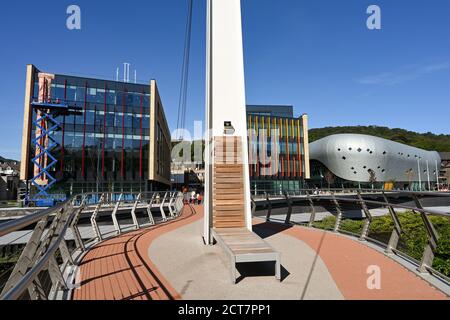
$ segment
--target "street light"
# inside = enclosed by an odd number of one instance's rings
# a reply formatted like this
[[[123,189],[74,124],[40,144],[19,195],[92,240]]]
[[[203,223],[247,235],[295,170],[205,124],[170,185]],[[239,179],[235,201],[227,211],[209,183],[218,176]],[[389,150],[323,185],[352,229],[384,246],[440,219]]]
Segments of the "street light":
[[[435,161],[436,169],[435,174],[436,172],[437,186],[437,190],[439,193],[440,189],[439,176],[438,164],[438,162],[436,159]]]
[[[422,184],[420,166],[420,159],[419,157],[417,161],[418,165],[418,170],[419,182],[419,186],[421,192],[422,190]]]

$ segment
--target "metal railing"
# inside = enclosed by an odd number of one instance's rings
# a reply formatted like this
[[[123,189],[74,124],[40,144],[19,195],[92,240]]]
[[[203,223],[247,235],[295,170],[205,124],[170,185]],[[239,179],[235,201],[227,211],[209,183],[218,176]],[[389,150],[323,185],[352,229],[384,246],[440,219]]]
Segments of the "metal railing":
[[[182,193],[176,192],[148,192],[146,193],[105,193],[99,194],[93,193],[78,195],[56,206],[0,225],[0,237],[25,228],[34,227],[31,235],[0,294],[0,300],[10,300],[25,299],[40,300],[55,299],[58,294],[69,292],[74,271],[79,260],[89,248],[109,237],[119,235],[124,231],[117,214],[130,216],[133,222],[131,230],[136,230],[177,218],[181,213],[184,206]],[[109,235],[102,233],[97,220],[101,213],[109,215],[109,211],[113,223],[115,232]],[[89,216],[94,235],[92,239],[83,239],[79,226],[81,216]],[[136,214],[137,210],[144,211],[148,223],[140,223]],[[73,250],[70,249],[66,237],[71,229],[74,243]],[[152,209],[160,213],[161,218],[157,219],[153,216]]]
[[[428,273],[438,277],[450,286],[450,278],[434,269],[433,265],[440,237],[429,216],[436,216],[450,218],[450,213],[423,207],[420,197],[426,196],[450,198],[450,193],[431,192],[391,191],[360,189],[347,193],[355,193],[354,197],[344,197],[332,191],[326,190],[321,194],[317,194],[316,188],[294,193],[285,192],[283,197],[267,195],[263,198],[259,197],[252,197],[253,207],[252,206],[254,216],[259,207],[266,211],[266,222],[280,221],[272,218],[274,203],[280,204],[280,200],[286,211],[285,224],[296,224],[311,228],[315,227],[317,211],[317,202],[328,202],[335,210],[335,223],[330,231],[357,237],[362,241],[369,241],[383,247],[387,255],[396,254],[417,265],[417,270],[421,273]],[[399,209],[420,215],[427,237],[427,241],[420,262],[399,249],[399,242],[404,232],[399,216]],[[393,223],[393,229],[387,244],[370,236],[370,229],[374,219],[369,207],[386,208]],[[342,207],[346,203],[360,208],[363,214],[362,218],[363,222],[360,234],[348,232],[341,228],[345,219],[356,220],[351,218],[346,218]],[[311,213],[309,222],[301,223],[292,221],[293,208],[301,202],[308,204]],[[391,198],[397,198],[401,196],[408,197],[414,202],[414,206],[391,202]],[[375,193],[382,201],[366,199],[365,194],[373,198]]]
[[[358,193],[369,194],[380,194],[384,193],[389,194],[389,193],[398,194],[407,194],[434,195],[438,194],[442,195],[447,193],[442,192],[430,191],[423,191],[421,192],[417,191],[401,190],[393,189],[395,190],[378,189],[356,188],[334,188],[318,189],[307,188],[303,189],[294,189],[296,190],[283,189],[282,191],[264,190],[252,191],[251,194],[255,200],[260,199],[264,199],[268,196],[272,198],[273,197],[278,197],[283,198],[287,194],[291,197],[298,197],[310,195],[333,195],[331,194],[340,195],[357,195]]]

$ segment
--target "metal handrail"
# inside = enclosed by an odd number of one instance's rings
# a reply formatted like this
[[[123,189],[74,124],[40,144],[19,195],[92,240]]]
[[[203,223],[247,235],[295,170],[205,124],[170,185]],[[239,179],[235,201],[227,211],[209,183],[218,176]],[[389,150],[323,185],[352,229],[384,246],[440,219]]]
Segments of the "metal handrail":
[[[40,211],[37,211],[36,213],[29,215],[10,221],[0,224],[0,237],[1,237],[15,231],[17,231],[27,227],[32,224],[33,224],[50,215],[62,208],[71,201],[68,200],[58,205],[57,206]]]
[[[376,189],[356,188],[344,189],[340,188],[320,189],[306,188],[304,189],[294,189],[296,190],[283,189],[278,192],[267,192],[267,190],[256,190],[257,194],[255,196],[255,189],[251,192],[254,198],[259,197],[263,198],[267,195],[272,196],[283,197],[285,193],[296,195],[304,195],[311,192],[322,192],[338,194],[355,194],[359,192],[370,193],[376,194],[379,193],[402,194],[412,195],[413,194],[418,195],[422,195],[444,197],[450,197],[450,192],[424,191],[397,190]]]
[[[27,227],[41,220],[41,219],[51,215],[63,207],[67,204],[72,202],[85,196],[101,196],[102,193],[87,193],[83,194],[76,195],[65,201],[56,205],[56,206],[46,209],[38,211],[35,213],[10,221],[0,224],[0,237],[1,237],[15,231],[17,231]],[[143,195],[151,195],[159,193],[165,193],[162,191],[156,191],[152,192],[111,192],[107,194],[120,196],[121,194],[135,196],[142,194],[142,199],[144,200],[147,198]],[[105,202],[110,204],[119,202],[118,198]],[[125,199],[120,202],[127,202]]]
[[[387,206],[389,205],[396,208],[399,208],[422,213],[426,213],[434,215],[449,217],[450,217],[450,213],[448,213],[431,209],[423,209],[415,207],[406,206],[401,204],[395,204],[377,201],[364,199],[363,201],[367,204],[377,205],[382,206]],[[316,196],[312,195],[311,197],[319,200],[332,200],[334,199],[338,201],[345,202],[355,203],[360,204],[362,200],[356,199],[345,198],[335,197],[330,197]]]
[[[46,252],[39,260],[23,277],[13,288],[1,297],[2,300],[18,300],[23,293],[31,284],[35,278],[46,266],[48,262],[58,249],[61,242],[64,238],[71,221],[71,218],[73,218],[74,212],[72,212],[69,219],[68,218],[61,232],[54,242]]]

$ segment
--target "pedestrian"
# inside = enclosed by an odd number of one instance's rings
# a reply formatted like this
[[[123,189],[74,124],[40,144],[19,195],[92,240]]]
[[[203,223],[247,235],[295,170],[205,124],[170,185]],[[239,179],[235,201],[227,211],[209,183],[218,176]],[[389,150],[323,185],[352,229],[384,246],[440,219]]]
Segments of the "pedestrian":
[[[184,204],[187,205],[189,204],[189,195],[186,189],[184,191]]]

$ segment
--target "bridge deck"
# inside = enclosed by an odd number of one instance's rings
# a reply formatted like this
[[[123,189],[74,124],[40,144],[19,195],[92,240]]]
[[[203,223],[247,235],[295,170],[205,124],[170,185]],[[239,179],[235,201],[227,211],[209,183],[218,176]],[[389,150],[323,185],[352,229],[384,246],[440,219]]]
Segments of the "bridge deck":
[[[448,299],[447,295],[430,284],[392,259],[360,242],[337,234],[299,227],[288,228],[279,224],[265,223],[260,220],[254,220],[254,231],[272,247],[283,255],[282,268],[282,282],[276,281],[273,277],[273,266],[265,263],[256,265],[246,264],[237,267],[241,277],[237,285],[230,284],[229,277],[228,257],[219,246],[204,246],[200,236],[203,228],[202,207],[196,207],[196,213],[185,211],[180,219],[158,226],[138,231],[134,231],[106,241],[93,248],[82,260],[78,282],[78,288],[74,291],[73,298],[78,300],[147,299],[216,299],[229,300],[252,299],[385,299],[389,300],[408,299]],[[368,271],[371,266],[378,266],[381,272],[381,285],[379,289],[370,288],[368,284],[369,276]]]

